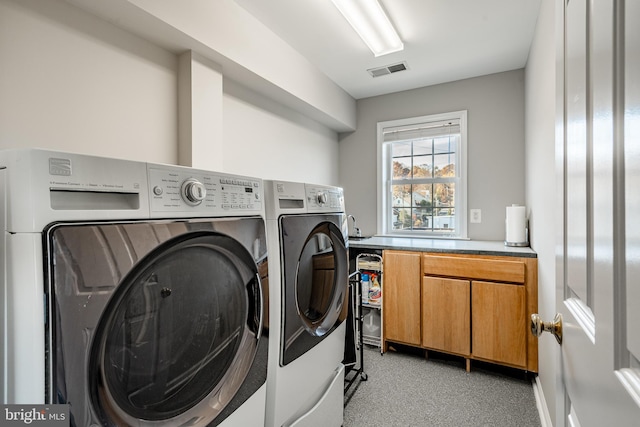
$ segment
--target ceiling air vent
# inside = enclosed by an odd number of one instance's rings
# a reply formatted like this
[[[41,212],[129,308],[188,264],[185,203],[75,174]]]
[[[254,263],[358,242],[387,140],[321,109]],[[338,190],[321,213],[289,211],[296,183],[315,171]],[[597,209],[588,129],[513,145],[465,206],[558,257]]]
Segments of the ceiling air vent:
[[[408,68],[406,62],[402,62],[400,63],[394,64],[376,68],[366,70],[371,74],[372,77],[377,77],[394,73],[407,70]]]

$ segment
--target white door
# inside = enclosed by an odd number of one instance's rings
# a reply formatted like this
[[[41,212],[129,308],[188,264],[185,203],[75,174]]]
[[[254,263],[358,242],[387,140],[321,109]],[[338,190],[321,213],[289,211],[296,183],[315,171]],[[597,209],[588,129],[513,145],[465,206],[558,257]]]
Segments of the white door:
[[[558,2],[558,112],[557,141],[558,167],[561,189],[558,203],[563,219],[557,254],[557,310],[564,317],[557,399],[557,427],[570,426],[640,426],[640,55],[640,0],[563,0]]]

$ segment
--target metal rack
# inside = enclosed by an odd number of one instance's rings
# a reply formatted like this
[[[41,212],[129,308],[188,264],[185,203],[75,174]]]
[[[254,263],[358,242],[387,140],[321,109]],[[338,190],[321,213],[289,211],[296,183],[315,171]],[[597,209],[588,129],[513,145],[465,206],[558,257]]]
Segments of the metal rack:
[[[380,288],[383,289],[383,259],[379,254],[363,253],[356,256],[356,270],[349,277],[350,311],[351,332],[353,333],[353,348],[355,360],[345,364],[347,371],[345,378],[345,393],[352,386],[359,377],[363,381],[367,380],[368,376],[364,371],[364,345],[378,346],[382,355],[382,295],[377,303],[370,303],[367,296],[363,301],[362,274],[376,274],[379,279]],[[377,319],[372,327],[366,328],[365,321],[365,316],[373,316]]]
[[[364,372],[363,351],[362,317],[360,314],[362,310],[361,283],[361,274],[357,270],[349,276],[350,313],[353,315],[349,317],[353,324],[349,325],[355,336],[353,341],[354,347],[354,351],[358,353],[357,360],[344,364],[348,371],[345,375],[345,386],[344,391],[346,393],[359,377],[363,381],[368,380],[368,375]]]
[[[360,324],[361,328],[362,343],[364,344],[379,347],[382,354],[382,330],[383,326],[382,315],[382,300],[383,294],[376,303],[369,301],[365,298],[366,302],[361,298],[360,310],[358,316],[361,320]],[[373,274],[377,275],[381,290],[383,287],[383,260],[380,255],[369,253],[361,253],[356,258],[356,271],[361,274]],[[368,320],[365,324],[365,318]]]

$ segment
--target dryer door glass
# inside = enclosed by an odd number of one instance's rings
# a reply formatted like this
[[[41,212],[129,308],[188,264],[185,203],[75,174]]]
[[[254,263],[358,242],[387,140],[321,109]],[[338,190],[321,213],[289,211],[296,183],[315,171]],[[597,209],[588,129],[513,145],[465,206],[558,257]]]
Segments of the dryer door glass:
[[[202,231],[188,233],[166,241],[139,262],[123,280],[113,295],[99,323],[91,352],[90,367],[90,387],[94,406],[105,425],[137,425],[138,420],[162,421],[172,419],[177,425],[201,417],[212,421],[239,389],[255,356],[261,325],[261,294],[257,267],[252,257],[240,243],[222,234]]]
[[[315,227],[304,244],[298,263],[297,275],[295,284],[297,308],[304,326],[311,335],[322,336],[332,329],[337,322],[343,320],[344,299],[346,290],[346,281],[344,276],[347,268],[345,264],[346,256],[346,251],[342,242],[342,233],[333,223],[325,222]]]

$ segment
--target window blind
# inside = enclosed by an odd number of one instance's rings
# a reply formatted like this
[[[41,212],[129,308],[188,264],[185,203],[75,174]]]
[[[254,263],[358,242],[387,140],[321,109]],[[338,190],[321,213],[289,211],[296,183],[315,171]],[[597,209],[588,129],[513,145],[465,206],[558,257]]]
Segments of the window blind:
[[[460,120],[454,119],[456,120],[451,120],[423,123],[419,123],[403,126],[383,128],[383,141],[387,142],[413,140],[422,138],[426,138],[447,135],[460,134]]]

